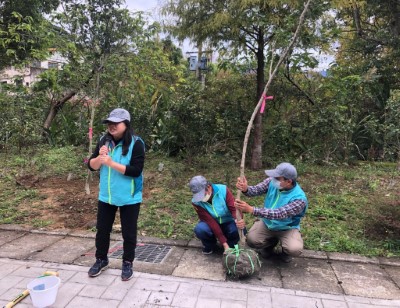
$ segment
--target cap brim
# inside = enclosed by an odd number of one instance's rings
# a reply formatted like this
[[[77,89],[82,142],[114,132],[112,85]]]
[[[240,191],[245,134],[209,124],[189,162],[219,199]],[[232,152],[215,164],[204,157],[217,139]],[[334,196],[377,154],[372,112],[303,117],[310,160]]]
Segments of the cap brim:
[[[200,192],[193,194],[192,201],[193,202],[199,202],[203,200],[205,196],[205,190],[201,190]]]
[[[123,119],[114,117],[110,117],[104,120],[102,120],[103,125],[104,124],[107,124],[109,122],[118,123],[124,121]]]
[[[266,175],[268,175],[270,177],[278,177],[282,176],[280,174],[276,169],[271,169],[273,170],[265,170]]]

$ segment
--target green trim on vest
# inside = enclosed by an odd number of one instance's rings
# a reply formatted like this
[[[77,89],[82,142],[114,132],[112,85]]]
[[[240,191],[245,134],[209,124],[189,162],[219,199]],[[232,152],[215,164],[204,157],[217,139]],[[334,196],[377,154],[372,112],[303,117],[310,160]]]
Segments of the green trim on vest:
[[[141,203],[142,201],[143,177],[143,172],[137,177],[133,178],[122,174],[108,166],[100,166],[100,173],[99,196],[100,201],[118,206],[124,206],[122,205]],[[132,136],[132,141],[129,147],[127,155],[122,155],[122,141],[118,143],[115,147],[111,149],[111,144],[109,147],[110,149],[109,154],[114,162],[129,166],[135,141],[144,142],[139,136]]]
[[[202,201],[194,203],[195,205],[203,208],[220,224],[228,222],[233,221],[232,215],[226,203],[226,196],[227,186],[220,184],[212,184],[213,196],[211,204],[207,202],[202,202]]]

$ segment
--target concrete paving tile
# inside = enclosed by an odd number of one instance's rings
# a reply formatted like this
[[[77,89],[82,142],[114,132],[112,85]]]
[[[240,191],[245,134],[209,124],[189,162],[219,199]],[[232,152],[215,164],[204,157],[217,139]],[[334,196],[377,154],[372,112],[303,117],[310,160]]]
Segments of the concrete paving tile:
[[[189,283],[184,282],[180,283],[178,288],[175,294],[172,304],[172,306],[181,307],[186,307],[188,308],[195,307],[198,296],[200,292],[201,287],[202,286]]]
[[[379,264],[379,259],[375,257],[367,257],[358,255],[342,253],[332,252],[327,252],[328,258],[331,260],[338,261],[342,261],[358,263],[362,263]]]
[[[296,295],[296,290],[285,289],[279,288],[275,288],[271,287],[271,291],[270,289],[271,294],[275,293],[279,294]]]
[[[95,298],[100,298],[102,294],[106,291],[107,287],[106,286],[96,285],[86,285],[80,292],[78,295],[81,296]]]
[[[95,243],[92,239],[81,238],[77,237],[67,237],[61,239],[55,243],[51,245],[44,250],[32,256],[32,260],[40,260],[49,262],[66,263],[71,263],[82,255],[88,251],[88,249],[94,247]]]
[[[338,301],[345,301],[345,296],[343,295],[330,294],[315,292],[308,292],[295,290],[295,295],[300,296],[309,297],[313,297],[317,298],[333,300]]]
[[[178,289],[179,283],[177,282],[166,281],[149,279],[139,277],[137,281],[133,284],[132,289],[137,289],[141,290],[154,291],[175,292]]]
[[[304,250],[301,255],[301,257],[306,258],[323,259],[325,260],[328,259],[327,253],[322,251],[316,251],[308,250]]]
[[[268,308],[272,307],[272,304],[271,293],[267,291],[263,292],[264,291],[253,291],[249,290],[248,293],[247,306],[250,308]]]
[[[73,276],[69,279],[69,282],[83,283],[86,284],[101,285],[108,286],[112,284],[112,282],[117,278],[113,275],[107,275],[106,272],[102,273],[100,276],[96,277],[89,277],[87,273],[78,272]]]
[[[9,231],[1,230],[0,233],[0,246],[4,244],[12,241],[18,238],[23,236],[26,232],[21,232]]]
[[[378,258],[381,265],[398,266],[400,266],[400,258],[389,258],[381,257],[379,258]]]
[[[390,300],[374,299],[370,299],[371,304],[374,304],[378,306],[381,305],[381,306],[396,307],[400,307],[400,299],[398,300]]]
[[[25,290],[26,288],[23,289],[19,288],[11,287],[0,295],[0,299],[9,302],[11,301],[15,298]]]
[[[370,303],[370,298],[357,296],[345,295],[345,301],[348,302],[354,302],[365,303],[370,304],[371,302]]]
[[[387,308],[387,306],[378,306],[371,304],[355,303],[348,303],[348,307],[351,308]],[[398,308],[396,307],[390,307],[393,308]]]
[[[147,301],[148,304],[150,304],[162,306],[169,306],[171,303],[173,299],[175,294],[170,292],[164,292],[152,291]]]
[[[73,298],[71,302],[65,307],[68,308],[78,308],[76,307],[83,308],[94,308],[92,307],[101,308],[110,308],[119,307],[117,306],[121,303],[120,302],[115,300],[99,299],[78,296],[74,298]]]
[[[62,236],[49,235],[43,234],[34,234],[30,233],[13,241],[5,244],[1,246],[0,257],[5,257],[19,259],[28,259],[29,256],[33,255],[42,250],[46,247],[60,240]]]
[[[322,303],[324,308],[348,308],[348,306],[346,302],[333,300],[327,299],[322,299]]]
[[[247,306],[246,301],[238,301],[222,300],[221,303],[221,308],[247,308]]]
[[[10,299],[10,295],[12,297],[18,296],[17,295],[22,292],[25,288],[24,287],[22,291],[20,287],[19,286],[20,282],[24,280],[24,278],[22,277],[9,275],[6,279],[1,279],[0,282],[0,299],[2,299],[6,300]],[[11,291],[15,293],[13,296],[6,292],[10,290],[11,289],[15,289],[18,291]]]
[[[120,307],[126,308],[139,307],[143,307],[146,303],[151,293],[151,291],[135,289],[130,289],[124,298],[121,302]]]
[[[59,308],[67,306],[72,300],[75,296],[77,296],[81,290],[85,287],[85,285],[80,283],[67,282],[61,284],[59,289],[58,292],[55,304],[53,305],[55,308]]]
[[[317,299],[305,297],[296,296],[292,295],[286,295],[282,296],[282,295],[277,293],[273,293],[271,294],[273,307],[280,307],[301,308],[319,307],[323,307],[322,305],[322,301],[321,299]]]
[[[16,270],[13,273],[13,275],[30,278],[34,279],[35,278],[43,275],[47,270],[46,268],[40,267],[28,266],[30,267],[20,267]]]
[[[400,289],[400,266],[384,266],[384,270],[389,274],[390,278],[394,281],[398,288],[399,287]]]
[[[247,298],[247,290],[241,289],[237,289],[221,287],[216,288],[211,286],[203,286],[200,291],[199,298],[214,298],[230,300],[235,300],[239,301]]]
[[[47,265],[47,267],[56,271],[60,270],[64,270],[80,272],[87,272],[89,269],[89,267],[80,266],[71,264],[62,264],[49,262],[45,264]]]
[[[107,287],[105,291],[101,296],[101,298],[109,299],[122,300],[127,293],[132,287],[132,285],[136,282],[137,278],[133,278],[128,281],[123,281],[119,279],[115,279],[113,283],[109,286]]]
[[[203,255],[200,250],[198,251],[195,249],[189,249],[191,250],[186,250],[181,259],[178,266],[175,269],[172,274],[174,276],[183,277],[200,278],[198,279],[217,280],[222,281],[226,279],[226,275],[222,263],[222,255],[215,254],[207,255]]]
[[[196,308],[220,308],[221,306],[221,301],[220,299],[210,298],[198,298],[198,300],[196,304]]]
[[[227,280],[232,282],[250,285],[274,287],[283,287],[282,283],[280,270],[278,266],[276,266],[280,264],[276,260],[272,259],[267,259],[269,260],[262,259],[262,265],[259,274],[254,274],[244,279],[232,279],[227,276]]]
[[[12,273],[22,267],[23,267],[23,265],[17,264],[12,264],[14,263],[8,264],[10,263],[5,263],[0,265],[0,279],[6,278]]]
[[[347,295],[351,295],[385,299],[396,299],[400,298],[400,290],[388,276],[384,269],[380,268],[380,265],[359,263],[341,262],[334,262],[332,265],[338,278],[342,282],[341,286]]]
[[[322,293],[340,294],[344,293],[338,284],[335,273],[330,265],[325,260],[296,258],[295,260],[288,264],[281,264],[281,273],[284,288],[306,291],[315,291],[317,290]]]
[[[171,304],[172,308],[173,307],[192,308],[196,306],[197,298],[198,297],[192,297],[188,296],[180,295],[175,294],[175,295]]]

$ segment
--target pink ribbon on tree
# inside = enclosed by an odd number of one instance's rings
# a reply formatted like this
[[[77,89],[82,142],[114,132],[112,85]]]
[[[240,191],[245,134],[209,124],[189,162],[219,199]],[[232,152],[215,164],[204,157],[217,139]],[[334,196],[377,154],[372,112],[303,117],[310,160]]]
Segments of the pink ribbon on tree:
[[[89,132],[88,137],[89,135],[89,140],[91,140],[93,135],[93,131],[92,127],[89,127]]]
[[[261,104],[260,112],[261,114],[264,113],[265,106],[266,104],[266,100],[271,100],[275,97],[273,96],[266,96],[266,95],[264,92],[262,98],[263,98],[262,105]]]

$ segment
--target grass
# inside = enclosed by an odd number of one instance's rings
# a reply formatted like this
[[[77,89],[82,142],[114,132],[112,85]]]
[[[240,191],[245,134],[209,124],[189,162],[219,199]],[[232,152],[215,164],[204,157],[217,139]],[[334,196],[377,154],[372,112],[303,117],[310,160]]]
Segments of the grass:
[[[400,226],[398,222],[400,218],[400,176],[395,163],[360,162],[353,166],[344,165],[328,166],[313,165],[302,162],[295,162],[299,172],[299,182],[308,196],[309,206],[306,216],[302,221],[301,228],[306,248],[315,250],[337,252],[354,253],[367,256],[400,256]],[[193,228],[197,222],[197,216],[191,205],[191,196],[187,184],[192,176],[202,174],[213,182],[227,184],[236,196],[235,182],[239,172],[239,162],[222,156],[196,157],[189,161],[177,158],[170,158],[153,153],[148,153],[146,158],[144,199],[139,218],[139,234],[152,237],[182,239],[193,239]],[[25,200],[42,198],[34,189],[20,189],[15,186],[15,176],[23,170],[29,170],[45,176],[64,175],[73,172],[83,177],[87,173],[82,163],[84,152],[72,147],[60,149],[48,148],[36,153],[28,158],[15,155],[0,156],[5,163],[0,169],[0,223],[18,223],[30,213],[18,210],[18,204]],[[265,178],[264,170],[252,171],[247,169],[245,173],[249,184],[256,184]],[[263,197],[248,198],[241,196],[253,206],[263,206]],[[44,227],[53,223],[48,220],[41,220],[34,216],[33,226]],[[248,227],[252,225],[254,217],[247,215],[245,219]],[[162,171],[159,164],[163,164]]]

